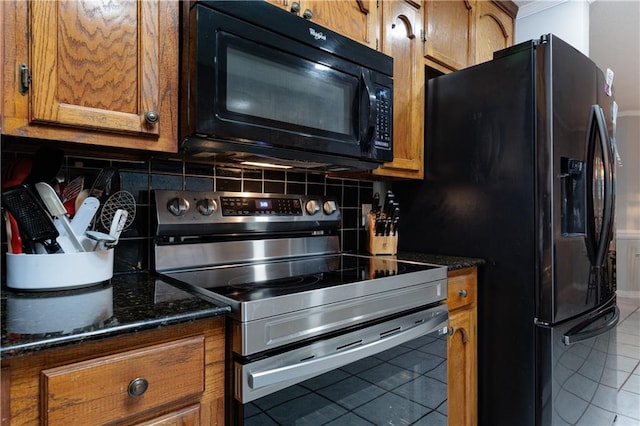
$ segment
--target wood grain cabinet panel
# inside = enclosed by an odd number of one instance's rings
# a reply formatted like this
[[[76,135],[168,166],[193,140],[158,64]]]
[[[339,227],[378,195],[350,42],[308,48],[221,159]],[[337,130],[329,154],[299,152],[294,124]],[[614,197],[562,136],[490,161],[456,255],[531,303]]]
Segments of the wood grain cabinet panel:
[[[3,55],[3,134],[131,148],[173,152],[177,150],[177,136],[179,3],[175,1],[91,0],[38,1],[16,0],[5,4],[3,38],[7,41]]]
[[[270,3],[303,17],[306,12],[311,14],[309,20],[375,49],[376,45],[377,23],[376,0],[301,0],[297,1],[287,0],[266,0]]]
[[[136,426],[200,426],[200,406],[196,404],[149,421],[136,424]]]
[[[512,17],[499,3],[483,0],[478,0],[477,5],[476,32],[476,51],[475,63],[481,63],[493,59],[493,53],[498,50],[511,46],[514,42],[514,26],[515,12]]]
[[[11,371],[11,380],[3,384],[3,396],[11,394],[11,424],[28,426],[45,425],[116,425],[175,426],[224,425],[224,375],[225,361],[224,338],[224,317],[210,319],[143,332],[133,333],[106,339],[37,352],[29,355],[2,360],[2,372]],[[129,384],[140,385],[135,379],[146,379],[147,388],[133,386],[142,394],[136,397],[129,394]]]
[[[475,34],[474,35],[475,25],[475,0],[456,0],[450,1],[430,0],[425,2],[425,22],[424,26],[425,36],[425,58],[451,70],[458,70],[472,65],[473,61]]]
[[[394,58],[393,144],[394,160],[373,171],[373,175],[419,179],[423,179],[424,119],[424,75],[423,50],[421,37],[423,18],[422,2],[399,1],[382,1],[381,6],[381,20],[382,24],[381,51]]]
[[[10,372],[9,368],[2,368],[0,371],[0,425],[5,426],[10,424],[10,410],[11,406],[10,401]]]
[[[43,414],[46,423],[55,424],[81,424],[89,413],[104,424],[172,403],[203,392],[204,388],[204,336],[197,336],[168,343],[80,362],[42,371]]]
[[[472,267],[448,272],[448,294],[447,303],[449,307],[449,336],[447,349],[448,424],[452,426],[477,426],[477,295],[477,267]]]

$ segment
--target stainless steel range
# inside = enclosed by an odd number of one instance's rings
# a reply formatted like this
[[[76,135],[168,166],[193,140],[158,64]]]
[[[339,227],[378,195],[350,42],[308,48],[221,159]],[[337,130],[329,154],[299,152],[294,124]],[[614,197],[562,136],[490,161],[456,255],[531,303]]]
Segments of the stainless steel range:
[[[341,253],[337,230],[341,221],[340,207],[335,199],[321,196],[216,192],[155,191],[157,222],[155,245],[155,269],[169,282],[209,299],[229,304],[232,308],[227,330],[229,367],[228,390],[233,395],[232,424],[251,423],[242,412],[252,400],[259,405],[259,399],[319,375],[395,348],[430,334],[445,335],[448,316],[446,303],[447,267],[398,261],[391,257],[378,257]]]

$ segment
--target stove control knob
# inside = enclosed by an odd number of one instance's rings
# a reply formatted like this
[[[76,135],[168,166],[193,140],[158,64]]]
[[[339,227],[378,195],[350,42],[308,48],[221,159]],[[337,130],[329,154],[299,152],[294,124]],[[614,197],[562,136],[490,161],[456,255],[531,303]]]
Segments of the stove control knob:
[[[337,205],[335,201],[333,200],[328,200],[323,203],[323,210],[326,215],[330,215],[337,211]]]
[[[204,216],[210,216],[218,210],[218,206],[215,200],[209,198],[205,198],[198,201],[196,207],[199,213]]]
[[[317,201],[313,199],[309,199],[305,204],[305,209],[309,215],[313,215],[317,213],[320,209],[320,206],[319,206]]]
[[[185,199],[181,197],[177,197],[168,201],[167,208],[170,213],[175,216],[181,216],[185,214],[189,209],[189,202]]]

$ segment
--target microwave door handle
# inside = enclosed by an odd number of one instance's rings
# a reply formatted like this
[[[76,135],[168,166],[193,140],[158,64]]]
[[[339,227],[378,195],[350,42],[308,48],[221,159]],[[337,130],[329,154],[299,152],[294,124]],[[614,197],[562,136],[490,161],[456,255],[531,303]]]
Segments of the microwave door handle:
[[[364,150],[368,151],[374,134],[377,115],[376,104],[376,96],[370,76],[370,70],[362,70],[361,75],[361,80],[363,88],[361,107],[362,109],[366,109],[366,111],[361,111],[361,143]]]

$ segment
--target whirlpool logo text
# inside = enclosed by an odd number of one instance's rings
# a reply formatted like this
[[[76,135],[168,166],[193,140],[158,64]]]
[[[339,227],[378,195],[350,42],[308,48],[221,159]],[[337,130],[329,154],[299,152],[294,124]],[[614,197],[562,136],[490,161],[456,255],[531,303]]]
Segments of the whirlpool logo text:
[[[322,39],[322,40],[326,41],[326,35],[325,35],[321,32],[317,32],[315,29],[311,28],[309,28],[309,32],[312,37],[316,40]]]

